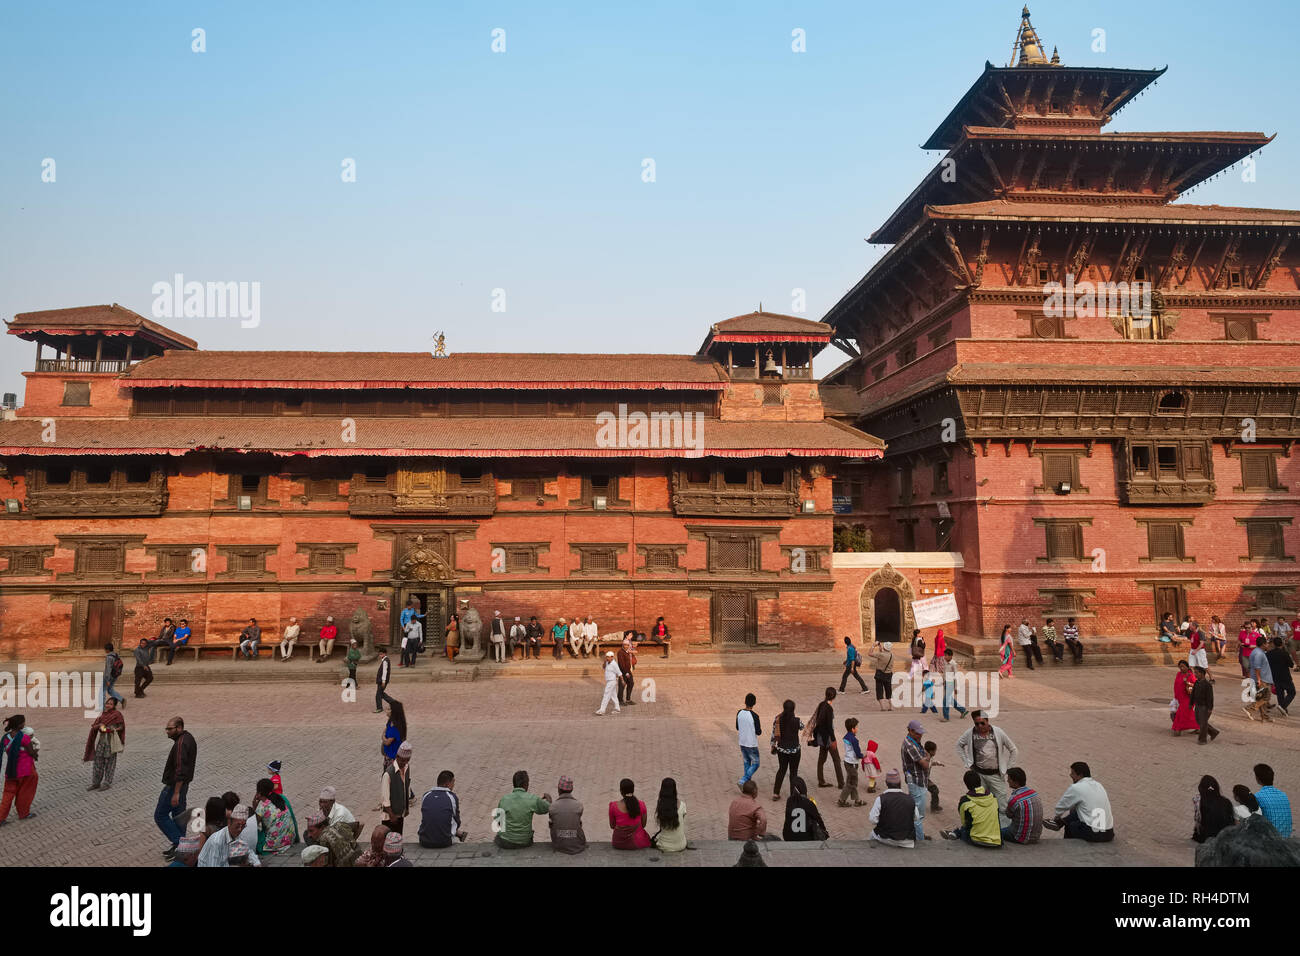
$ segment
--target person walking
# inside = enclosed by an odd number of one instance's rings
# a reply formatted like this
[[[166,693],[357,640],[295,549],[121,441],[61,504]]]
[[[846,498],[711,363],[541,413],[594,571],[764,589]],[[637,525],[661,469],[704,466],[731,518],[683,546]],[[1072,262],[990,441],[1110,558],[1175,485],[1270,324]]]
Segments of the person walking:
[[[104,703],[103,711],[91,725],[83,755],[83,762],[93,761],[92,781],[88,791],[111,789],[118,756],[125,746],[125,723],[123,715],[117,707],[116,699],[110,696]]]
[[[928,794],[930,759],[923,746],[924,727],[918,720],[912,720],[908,724],[901,751],[904,781],[917,811],[915,822],[915,840],[920,843],[924,838],[923,827],[926,798]]]
[[[621,682],[622,672],[615,658],[614,652],[608,651],[603,671],[604,679],[604,691],[600,705],[596,712],[597,716],[604,716],[606,707],[612,702],[616,713],[622,712],[618,699],[618,689]]]
[[[778,758],[778,770],[774,781],[773,800],[779,800],[782,783],[788,770],[790,776],[792,794],[794,790],[794,780],[797,775],[801,754],[801,732],[804,728],[804,723],[795,715],[795,701],[787,699],[783,703],[782,711],[774,718],[770,741],[772,754]]]
[[[742,776],[737,782],[739,787],[743,789],[745,785],[753,776],[759,767],[758,735],[761,731],[760,717],[754,710],[756,703],[756,696],[749,692],[744,699],[744,707],[736,713],[735,723],[738,735],[738,740],[742,755]]]
[[[361,659],[361,652],[357,639],[351,639],[349,643],[349,647],[344,661],[348,671],[348,678],[351,682],[352,687],[355,688],[356,682],[356,671]]]
[[[169,863],[175,855],[176,848],[183,833],[175,819],[185,813],[188,788],[194,776],[197,759],[197,744],[194,737],[185,729],[183,719],[177,715],[166,723],[165,731],[172,744],[162,775],[163,786],[157,801],[154,814],[155,823],[171,845],[163,852]]]
[[[404,706],[397,700],[389,699],[386,703],[388,717],[381,742],[381,754],[383,758],[383,765],[386,769],[396,757],[402,743],[407,741],[407,723],[404,711]]]
[[[1207,744],[1207,735],[1211,741],[1217,738],[1219,731],[1211,726],[1209,720],[1214,708],[1213,679],[1207,669],[1198,665],[1193,669],[1197,679],[1191,686],[1191,702],[1193,713],[1198,729],[1198,744]]]
[[[634,692],[634,683],[633,670],[636,665],[636,654],[632,639],[625,637],[615,658],[621,673],[618,689],[618,697],[625,705],[632,705],[636,703],[633,698]]]
[[[892,710],[892,679],[893,655],[891,642],[876,642],[868,656],[868,663],[873,667],[875,694],[881,711],[886,711]]]
[[[1001,728],[992,726],[989,717],[981,710],[971,711],[972,727],[962,734],[955,746],[964,769],[972,769],[980,774],[982,786],[997,799],[1000,814],[1005,818],[1008,795],[1006,776],[1008,768],[1017,765],[1018,750],[1014,742]]]
[[[1294,679],[1291,673],[1292,661],[1290,654],[1286,651],[1284,639],[1280,637],[1274,637],[1271,642],[1273,646],[1265,653],[1273,680],[1273,686],[1277,696],[1276,709],[1285,717],[1289,717],[1288,708],[1296,696]]]
[[[844,668],[839,689],[842,694],[845,690],[850,676],[857,682],[861,689],[861,693],[868,694],[869,690],[865,682],[860,675],[859,668],[861,661],[857,650],[852,641],[851,637],[846,635],[843,639],[846,649],[846,655],[844,663]]]
[[[324,663],[331,657],[338,632],[333,616],[328,616],[325,623],[320,629],[318,645],[318,663]]]
[[[380,787],[380,809],[384,817],[383,822],[391,831],[399,834],[403,832],[404,819],[409,812],[414,796],[410,775],[409,765],[413,750],[409,740],[404,740],[397,749],[395,757],[385,768],[381,776]]]
[[[967,713],[967,709],[956,702],[956,687],[958,676],[958,669],[955,663],[952,648],[946,648],[942,667],[943,693],[942,722],[948,722],[950,718],[950,707],[955,709],[963,718]]]
[[[999,651],[1000,657],[999,676],[1008,679],[1013,679],[1013,664],[1015,656],[1011,631],[1013,626],[1006,624],[1003,628],[1000,640],[1000,647]]]
[[[106,643],[104,647],[105,651],[105,661],[103,677],[103,691],[101,698],[110,697],[116,701],[119,707],[125,703],[125,699],[114,687],[116,681],[123,672],[124,666],[120,655],[116,652],[112,643]],[[101,710],[105,702],[102,698],[99,702]]]
[[[856,807],[864,805],[858,792],[859,769],[865,759],[856,734],[858,719],[849,717],[844,721],[845,733],[843,739],[843,753],[845,776],[845,782],[839,797],[838,806],[843,807],[849,806],[851,802]]]
[[[826,687],[824,694],[824,699],[815,710],[811,719],[813,743],[819,748],[817,768],[818,786],[824,788],[833,786],[825,781],[824,768],[827,757],[831,759],[837,782],[835,786],[842,790],[844,785],[834,723],[834,711],[832,703],[837,695],[834,687]]]
[[[36,769],[36,762],[39,757],[39,747],[30,730],[26,727],[24,714],[15,714],[4,722],[4,736],[0,740],[0,754],[5,761],[3,796],[0,800],[0,825],[7,823],[11,806],[15,804],[19,821],[38,815],[31,808],[39,782],[39,776]]]
[[[936,630],[934,649],[934,653],[929,665],[929,670],[937,672],[941,671],[947,649],[947,642],[942,627]]]
[[[146,689],[154,680],[151,666],[154,656],[154,643],[145,638],[141,638],[133,653],[135,664],[133,672],[134,684],[134,698],[144,698]]]
[[[1209,636],[1209,644],[1216,654],[1216,661],[1222,659],[1227,645],[1226,626],[1218,615],[1212,615]]]
[[[375,713],[382,713],[384,701],[392,702],[391,698],[385,693],[391,676],[391,661],[385,647],[379,651],[378,665],[376,675]]]
[[[1262,647],[1257,644],[1251,650],[1248,660],[1248,677],[1254,685],[1255,701],[1242,709],[1250,720],[1256,720],[1256,713],[1263,722],[1271,722],[1270,710],[1271,702],[1271,686],[1273,682],[1273,675],[1266,653]]]
[[[1174,700],[1177,706],[1171,716],[1171,731],[1174,736],[1180,736],[1183,730],[1198,730],[1192,703],[1192,690],[1197,678],[1186,660],[1179,660],[1173,686]]]

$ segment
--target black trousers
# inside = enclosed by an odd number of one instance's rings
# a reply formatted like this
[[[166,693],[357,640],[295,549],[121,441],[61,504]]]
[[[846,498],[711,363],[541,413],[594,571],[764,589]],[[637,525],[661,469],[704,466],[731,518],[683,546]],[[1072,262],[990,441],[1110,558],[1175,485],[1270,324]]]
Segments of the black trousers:
[[[1212,708],[1201,705],[1193,707],[1194,715],[1199,728],[1198,735],[1198,740],[1204,742],[1209,734],[1213,733],[1217,737],[1218,731],[1210,724],[1209,719],[1212,713]]]
[[[134,696],[139,697],[145,696],[145,690],[154,679],[151,668],[147,666],[137,666],[134,671]]]
[[[1294,683],[1287,686],[1274,683],[1276,694],[1276,705],[1286,710],[1297,695]]]
[[[775,778],[773,794],[780,796],[782,784],[788,769],[791,783],[791,795],[795,793],[794,781],[798,774],[798,768],[802,754],[799,750],[789,755],[779,750],[776,755],[778,759],[778,770]]]
[[[1035,660],[1040,664],[1044,663],[1040,650],[1038,646],[1036,637],[1031,636],[1031,640],[1030,644],[1022,646],[1026,663],[1029,669],[1033,669],[1033,664]]]
[[[839,688],[840,692],[844,692],[850,675],[856,680],[864,692],[868,691],[868,687],[858,672],[858,664],[856,661],[852,664],[846,664]]]
[[[1054,658],[1057,662],[1063,661],[1064,651],[1064,645],[1058,641],[1048,642]]]
[[[878,700],[884,701],[892,699],[892,672],[886,672],[876,671],[874,676],[876,696]]]
[[[553,655],[554,659],[559,660],[563,659],[564,640],[558,638],[553,646]]]
[[[1076,639],[1067,639],[1066,642],[1069,646],[1075,663],[1081,663],[1083,652],[1083,646],[1082,642]]]
[[[382,702],[387,701],[392,704],[394,700],[386,694],[386,684],[382,685],[378,685],[376,689],[375,702],[377,711],[382,709]]]
[[[1090,826],[1080,820],[1075,810],[1071,809],[1065,820],[1063,829],[1064,839],[1081,839],[1087,842],[1111,842],[1114,838],[1114,828],[1104,831],[1096,831]]]
[[[837,786],[842,790],[844,785],[843,780],[842,763],[839,757],[837,747],[833,746],[820,746],[819,751],[817,769],[819,785],[825,785],[824,770],[824,765],[829,755],[831,759],[837,782]]]
[[[619,679],[618,696],[619,703],[630,703],[634,690],[634,676],[630,673],[626,673]]]

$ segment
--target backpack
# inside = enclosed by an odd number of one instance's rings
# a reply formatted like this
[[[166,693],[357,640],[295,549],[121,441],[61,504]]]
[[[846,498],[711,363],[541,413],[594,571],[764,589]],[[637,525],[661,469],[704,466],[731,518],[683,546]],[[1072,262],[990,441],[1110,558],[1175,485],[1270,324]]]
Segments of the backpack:
[[[111,668],[111,675],[114,680],[121,676],[124,667],[122,659],[114,653]]]

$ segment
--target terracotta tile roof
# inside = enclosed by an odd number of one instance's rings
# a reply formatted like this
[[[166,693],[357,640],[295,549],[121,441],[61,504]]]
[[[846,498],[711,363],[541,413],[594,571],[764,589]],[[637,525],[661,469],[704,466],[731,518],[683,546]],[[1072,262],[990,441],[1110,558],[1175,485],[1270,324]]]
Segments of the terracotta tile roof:
[[[932,219],[1014,220],[1018,221],[1048,219],[1069,221],[1120,220],[1135,222],[1211,222],[1217,224],[1271,224],[1300,225],[1300,211],[1292,210],[1183,204],[1153,205],[1140,203],[1084,204],[1030,202],[1009,200],[993,200],[985,202],[925,207],[927,216]]]
[[[103,330],[130,330],[148,334],[161,344],[187,349],[197,349],[197,342],[115,303],[110,305],[98,305],[19,313],[7,324],[9,333],[27,339],[31,338],[30,332],[47,331],[56,334],[80,334]]]
[[[825,323],[789,315],[757,311],[713,323],[697,354],[705,355],[715,342],[789,342],[828,343],[832,333],[831,327]]]
[[[356,442],[342,443],[338,418],[210,418],[59,419],[56,442],[41,442],[41,419],[22,419],[0,422],[0,455],[37,454],[181,454],[194,450],[268,451],[279,455],[338,456],[371,455],[457,457],[546,457],[564,455],[584,457],[648,458],[686,458],[682,448],[608,448],[598,439],[602,427],[596,419],[478,418],[356,419]],[[781,456],[871,456],[884,448],[881,440],[836,422],[727,422],[705,419],[702,428],[703,454],[728,457]]]
[[[1192,386],[1200,384],[1233,384],[1294,386],[1300,379],[1300,367],[1220,367],[1167,364],[1162,363],[1140,366],[1101,366],[1054,364],[1035,365],[984,363],[961,363],[949,371],[947,380],[956,384],[995,384],[1022,385],[1027,383],[1150,384],[1174,384]]]
[[[439,359],[428,353],[392,352],[258,351],[170,351],[135,365],[124,378],[124,385],[140,387],[177,385],[221,387],[366,388],[383,387],[458,388],[545,388],[562,387],[600,389],[635,387],[662,389],[723,389],[726,375],[710,358],[690,355],[530,353],[458,353]]]
[[[1032,129],[1010,129],[1001,127],[967,126],[964,131],[970,139],[1039,139],[1052,142],[1070,140],[1080,140],[1092,143],[1118,142],[1163,142],[1167,141],[1190,142],[1213,142],[1251,144],[1262,146],[1271,142],[1276,137],[1253,131],[1122,131],[1090,133]]]

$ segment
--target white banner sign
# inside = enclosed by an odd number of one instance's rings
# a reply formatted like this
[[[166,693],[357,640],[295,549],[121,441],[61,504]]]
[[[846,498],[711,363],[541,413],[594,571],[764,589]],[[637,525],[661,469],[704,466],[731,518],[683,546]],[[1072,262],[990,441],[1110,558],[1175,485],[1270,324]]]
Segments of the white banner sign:
[[[912,601],[916,628],[921,629],[941,626],[960,620],[954,593],[949,593]]]

